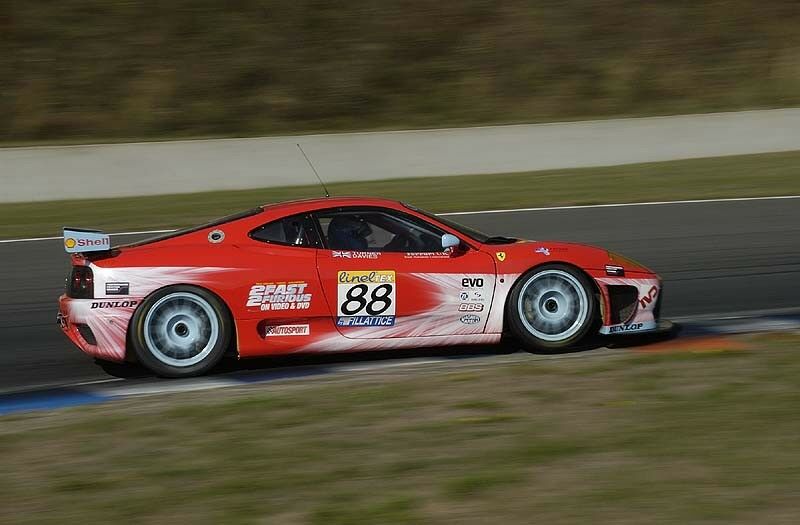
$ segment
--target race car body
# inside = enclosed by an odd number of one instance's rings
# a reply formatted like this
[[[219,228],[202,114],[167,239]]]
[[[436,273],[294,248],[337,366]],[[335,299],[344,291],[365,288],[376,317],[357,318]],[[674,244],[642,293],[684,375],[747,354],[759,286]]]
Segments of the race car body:
[[[395,201],[366,198],[325,198],[264,206],[199,227],[187,229],[136,244],[110,249],[105,235],[85,230],[65,230],[65,246],[72,254],[73,267],[60,303],[58,319],[65,334],[84,352],[101,359],[119,361],[136,359],[161,376],[200,375],[214,366],[226,351],[244,357],[300,352],[338,352],[499,342],[503,334],[515,337],[526,349],[550,351],[566,349],[592,333],[619,334],[647,332],[657,327],[662,285],[657,275],[633,261],[599,248],[576,244],[491,237]]]

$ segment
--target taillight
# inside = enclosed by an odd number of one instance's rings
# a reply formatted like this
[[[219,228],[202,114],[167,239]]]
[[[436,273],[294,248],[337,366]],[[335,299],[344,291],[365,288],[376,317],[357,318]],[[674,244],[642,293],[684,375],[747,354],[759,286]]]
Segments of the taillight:
[[[82,299],[89,299],[94,297],[93,287],[93,273],[90,267],[86,266],[73,266],[71,274],[68,283],[66,293],[68,297]]]

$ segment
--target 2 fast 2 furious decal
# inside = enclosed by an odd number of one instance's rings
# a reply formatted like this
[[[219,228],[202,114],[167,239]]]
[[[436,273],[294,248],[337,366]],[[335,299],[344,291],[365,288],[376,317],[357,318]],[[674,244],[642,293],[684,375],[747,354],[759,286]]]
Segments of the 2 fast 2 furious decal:
[[[369,270],[365,271],[339,271],[337,277],[337,327],[361,327],[394,326],[396,317],[396,305],[397,295],[395,270]]]
[[[313,294],[307,292],[308,283],[304,281],[292,281],[290,282],[273,282],[257,283],[252,286],[248,294],[247,308],[257,308],[263,311],[306,310],[310,308]]]

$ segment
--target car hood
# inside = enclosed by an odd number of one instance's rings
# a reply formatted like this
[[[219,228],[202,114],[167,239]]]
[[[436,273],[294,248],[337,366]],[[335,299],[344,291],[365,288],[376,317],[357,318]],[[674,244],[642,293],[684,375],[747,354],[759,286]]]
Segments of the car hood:
[[[528,266],[556,262],[569,263],[585,269],[604,270],[607,265],[622,266],[626,272],[634,272],[651,274],[655,273],[645,266],[631,259],[599,247],[584,244],[554,241],[521,241],[508,245],[483,245],[486,251],[493,252],[499,264],[507,263],[510,267],[519,266]]]

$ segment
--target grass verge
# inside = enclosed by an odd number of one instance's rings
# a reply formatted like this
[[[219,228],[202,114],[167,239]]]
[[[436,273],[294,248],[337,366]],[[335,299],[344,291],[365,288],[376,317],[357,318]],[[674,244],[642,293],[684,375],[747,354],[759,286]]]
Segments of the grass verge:
[[[435,212],[464,211],[505,208],[729,197],[740,197],[800,194],[800,152],[781,153],[712,158],[593,168],[504,174],[459,176],[338,183],[328,185],[333,195],[364,195],[388,197],[406,201]],[[160,196],[10,204],[0,205],[0,238],[59,235],[63,225],[103,228],[110,232],[134,229],[174,228],[193,224],[260,204],[321,195],[319,185],[300,186]]]
[[[737,338],[741,350],[730,352],[658,353],[602,359],[566,359],[480,366],[356,377],[329,382],[294,381],[279,388],[249,388],[142,398],[101,406],[0,418],[0,521],[20,523],[161,523],[173,521],[196,523],[530,523],[531,515],[543,522],[698,523],[791,522],[800,510],[796,495],[800,487],[800,420],[796,417],[800,396],[799,334],[776,334]]]

